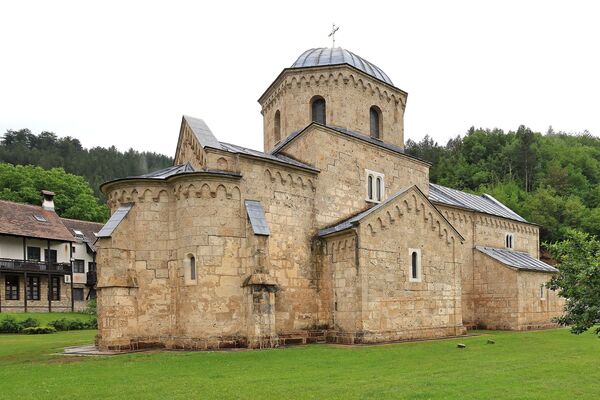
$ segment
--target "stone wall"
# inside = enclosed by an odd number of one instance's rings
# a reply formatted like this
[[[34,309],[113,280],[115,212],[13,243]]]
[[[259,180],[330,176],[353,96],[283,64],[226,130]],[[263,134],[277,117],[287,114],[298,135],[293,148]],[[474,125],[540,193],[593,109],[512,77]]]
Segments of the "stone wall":
[[[553,274],[547,273],[513,269],[502,264],[476,250],[474,271],[475,281],[475,323],[478,328],[487,329],[501,329],[520,330],[544,328],[557,326],[552,319],[563,314],[564,299],[560,298],[556,292],[543,288],[543,297],[541,292],[542,288],[551,278]]]
[[[475,212],[441,204],[436,204],[436,206],[450,223],[458,230],[465,239],[465,246],[458,250],[457,256],[462,266],[462,300],[463,322],[467,327],[476,327],[479,323],[476,319],[476,287],[479,279],[474,275],[474,254],[476,246],[486,246],[500,248],[505,248],[505,234],[513,233],[515,250],[527,252],[534,257],[539,257],[539,229],[536,225],[522,223],[504,218]]]
[[[51,307],[48,306],[48,275],[41,274],[29,273],[28,276],[37,276],[41,279],[39,280],[40,288],[40,300],[27,300],[28,305],[27,312],[47,312],[51,309],[52,312],[68,312],[72,310],[71,295],[71,284],[64,283],[64,276],[53,275],[59,277],[60,287],[60,301],[51,300]],[[25,312],[24,300],[27,293],[26,288],[26,283],[22,273],[16,274],[19,278],[19,300],[6,300],[5,282],[6,276],[14,274],[1,272],[0,277],[0,308],[2,312]]]
[[[450,336],[463,334],[461,307],[461,266],[456,259],[456,250],[461,247],[460,239],[430,204],[413,189],[397,199],[391,204],[370,215],[360,226],[359,262],[361,274],[362,308],[364,342],[372,342]],[[411,256],[409,250],[419,250],[421,270],[418,281],[410,281]]]
[[[564,299],[558,296],[558,293],[543,287],[551,278],[553,274],[527,271],[519,271],[517,283],[519,295],[517,328],[521,330],[535,329],[553,327],[557,326],[552,319],[563,314],[564,306]]]
[[[276,110],[280,111],[281,140],[294,131],[305,128],[311,121],[311,99],[315,96],[322,96],[326,102],[326,125],[339,126],[370,135],[370,106],[377,106],[381,109],[382,126],[381,139],[385,142],[404,147],[404,125],[403,120],[407,94],[399,89],[376,80],[368,75],[347,66],[329,66],[327,67],[289,70],[279,77],[259,100],[264,120],[264,151],[269,152],[277,143],[274,131],[274,121]]]
[[[416,184],[423,193],[428,194],[428,164],[374,145],[354,139],[319,126],[313,126],[283,149],[283,153],[320,169],[315,196],[315,216],[317,225],[323,227],[344,219],[373,205],[367,201],[367,169],[384,174],[385,189],[383,198],[387,198],[401,189]]]

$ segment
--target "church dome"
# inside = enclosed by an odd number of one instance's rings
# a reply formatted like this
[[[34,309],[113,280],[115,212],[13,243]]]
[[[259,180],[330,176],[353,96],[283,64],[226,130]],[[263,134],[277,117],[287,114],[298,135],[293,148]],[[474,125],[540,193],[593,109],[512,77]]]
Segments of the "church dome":
[[[370,75],[375,78],[393,86],[391,79],[379,68],[368,61],[345,49],[338,47],[333,48],[313,48],[308,50],[301,54],[290,68],[297,68],[321,66],[347,64],[356,68]]]

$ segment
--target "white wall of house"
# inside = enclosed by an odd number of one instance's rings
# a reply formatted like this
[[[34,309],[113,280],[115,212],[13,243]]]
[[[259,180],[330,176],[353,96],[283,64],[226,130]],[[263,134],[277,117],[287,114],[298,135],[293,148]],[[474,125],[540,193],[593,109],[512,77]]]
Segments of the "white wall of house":
[[[0,258],[16,259],[23,260],[23,242],[22,238],[4,235],[0,235]]]
[[[77,242],[72,244],[73,250],[72,256],[73,260],[84,260],[84,273],[79,273],[73,272],[73,282],[76,284],[86,284],[86,274],[89,270],[89,263],[94,261],[93,259],[93,255],[88,252],[87,245],[83,242]],[[72,270],[75,271],[75,269]]]
[[[6,258],[10,259],[23,260],[24,253],[23,248],[23,238],[5,235],[0,235],[0,258]],[[56,250],[57,254],[57,262],[62,263],[70,263],[69,242],[61,242],[51,241],[50,250]],[[34,239],[26,238],[26,247],[36,247],[40,248],[40,261],[46,261],[44,251],[47,247],[47,241],[40,239]]]

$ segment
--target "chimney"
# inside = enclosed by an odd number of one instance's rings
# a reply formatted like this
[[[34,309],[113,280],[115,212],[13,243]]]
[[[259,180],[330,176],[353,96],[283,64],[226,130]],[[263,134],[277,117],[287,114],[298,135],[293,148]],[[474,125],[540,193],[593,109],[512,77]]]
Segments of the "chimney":
[[[50,191],[44,190],[41,191],[42,199],[42,208],[46,210],[53,211],[55,211],[55,208],[53,198],[55,195],[55,193]]]

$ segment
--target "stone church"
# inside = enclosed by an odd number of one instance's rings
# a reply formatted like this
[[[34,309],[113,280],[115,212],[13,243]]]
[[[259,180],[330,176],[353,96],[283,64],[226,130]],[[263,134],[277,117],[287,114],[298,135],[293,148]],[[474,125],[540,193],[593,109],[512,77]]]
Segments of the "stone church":
[[[291,67],[283,69],[258,100],[264,120],[263,152],[219,141],[203,120],[183,116],[173,166],[150,174],[111,181],[102,185],[113,216],[98,234],[97,248],[99,335],[99,348],[118,350],[152,347],[203,349],[234,347],[257,348],[291,344],[324,342],[351,344],[457,336],[472,328],[524,330],[552,326],[552,318],[562,313],[563,301],[543,286],[557,270],[539,260],[539,226],[527,221],[489,195],[478,196],[430,183],[428,173],[430,164],[404,153],[404,118],[407,96],[379,67],[340,47],[311,49],[301,54]]]

